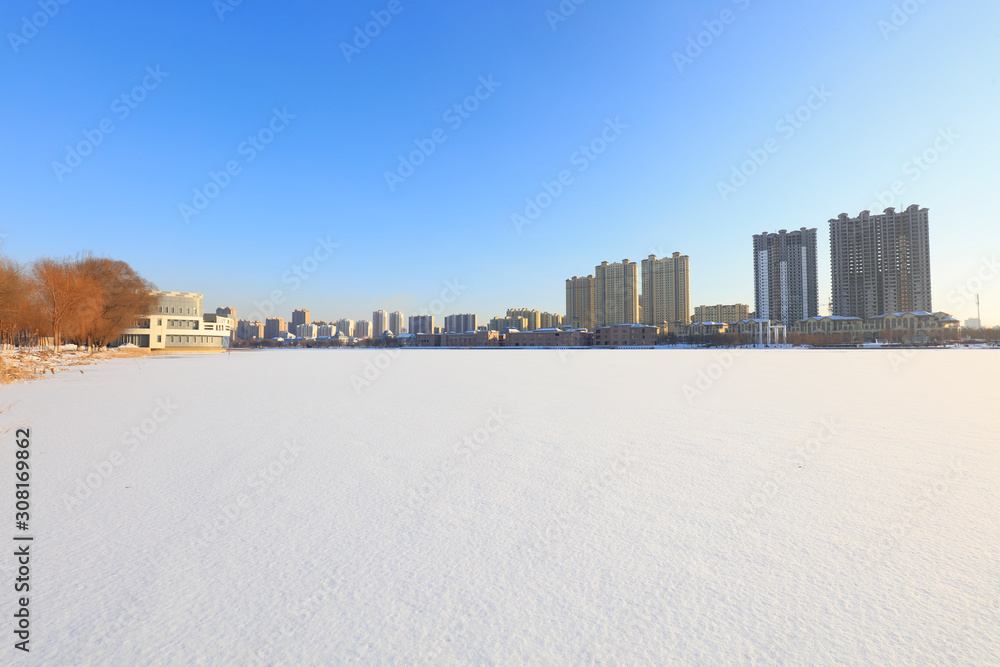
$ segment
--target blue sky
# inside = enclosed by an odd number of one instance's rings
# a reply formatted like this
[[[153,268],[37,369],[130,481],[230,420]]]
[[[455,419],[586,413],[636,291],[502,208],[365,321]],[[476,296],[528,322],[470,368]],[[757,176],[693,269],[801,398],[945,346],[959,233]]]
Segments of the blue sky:
[[[3,100],[0,104],[0,230],[3,252],[21,261],[88,251],[128,261],[161,289],[204,292],[206,309],[230,304],[243,316],[273,307],[287,319],[294,308],[309,307],[314,319],[369,318],[373,309],[497,315],[514,306],[564,312],[564,279],[593,272],[596,263],[682,252],[692,257],[692,303],[753,303],[751,235],[762,231],[819,227],[821,314],[829,297],[828,219],[841,214],[918,204],[930,208],[934,306],[965,319],[976,312],[959,287],[979,287],[987,323],[1000,323],[1000,270],[991,267],[1000,245],[996,194],[1000,146],[1000,7],[995,2],[846,0],[838,3],[616,0],[481,3],[416,0],[316,3],[191,0],[157,3],[7,0],[0,11]],[[528,199],[547,205],[528,224],[515,225],[512,215],[525,216]],[[744,182],[730,176],[756,154]],[[415,150],[418,167],[398,170]],[[373,38],[354,40],[367,27]]]

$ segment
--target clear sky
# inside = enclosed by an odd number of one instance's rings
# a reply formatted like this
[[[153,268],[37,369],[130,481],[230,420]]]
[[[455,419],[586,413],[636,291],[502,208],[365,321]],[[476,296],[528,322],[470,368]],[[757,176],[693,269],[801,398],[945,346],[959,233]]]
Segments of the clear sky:
[[[0,47],[0,230],[3,252],[21,261],[88,251],[125,260],[162,289],[205,293],[206,310],[229,304],[245,317],[276,295],[278,315],[309,307],[314,319],[369,319],[372,309],[476,313],[483,319],[517,306],[564,313],[564,279],[593,272],[596,263],[681,252],[692,257],[692,303],[753,303],[751,235],[762,231],[819,227],[821,314],[830,296],[828,225],[830,217],[917,203],[930,209],[934,308],[973,318],[976,306],[956,289],[982,280],[983,320],[1000,324],[1000,270],[988,261],[1000,254],[1000,217],[997,202],[1000,144],[1000,5],[992,0],[843,0],[839,2],[594,0],[475,2],[415,0],[331,2],[276,2],[189,0],[167,3],[7,0],[0,11],[4,42]]]

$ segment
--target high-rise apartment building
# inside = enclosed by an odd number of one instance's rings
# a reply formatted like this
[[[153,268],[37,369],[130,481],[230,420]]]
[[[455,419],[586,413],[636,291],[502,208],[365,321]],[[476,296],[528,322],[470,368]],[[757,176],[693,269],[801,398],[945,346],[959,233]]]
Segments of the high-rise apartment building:
[[[765,232],[753,236],[754,265],[755,313],[756,318],[783,322],[787,326],[791,326],[804,319],[818,315],[817,255],[816,247],[817,230],[803,227],[796,231],[781,230],[776,233]]]
[[[665,321],[672,327],[690,323],[690,280],[689,257],[674,251],[672,256],[659,259],[654,254],[642,261],[642,284],[641,307],[643,323],[659,327]]]
[[[519,331],[526,330],[527,322],[524,317],[509,317],[505,318],[495,317],[489,321],[488,330],[503,332],[507,329],[515,329]]]
[[[336,328],[337,332],[349,337],[355,337],[355,321],[348,319],[341,319],[336,322]]]
[[[373,337],[380,337],[385,331],[389,329],[388,313],[383,310],[378,310],[373,312],[372,322],[373,330]]]
[[[415,316],[410,316],[408,320],[408,333],[412,334],[429,333],[434,333],[434,319],[433,315],[417,315]]]
[[[283,338],[287,333],[286,323],[283,318],[279,317],[267,318],[264,327],[264,338]]]
[[[453,314],[445,317],[444,324],[444,332],[461,333],[477,330],[477,314]]]
[[[526,322],[525,331],[532,331],[541,327],[541,313],[537,310],[521,308],[522,309],[507,309],[506,318],[515,318],[519,317],[524,318]]]
[[[833,315],[838,316],[867,318],[893,312],[932,311],[928,210],[914,204],[899,213],[889,207],[879,216],[863,210],[857,217],[849,218],[846,213],[830,221],[830,241]]]
[[[559,327],[563,325],[563,316],[558,314],[543,312],[540,315],[540,328],[546,329]]]
[[[638,324],[639,314],[639,281],[638,264],[625,259],[619,263],[610,263],[606,261],[595,267],[594,281],[595,309],[595,326],[605,326],[616,324]]]
[[[297,326],[295,331],[295,335],[300,338],[311,339],[315,339],[318,335],[318,328],[315,324],[309,323],[304,323]]]
[[[372,322],[368,320],[360,320],[355,323],[355,337],[360,338],[369,338],[374,334],[372,333],[373,329]]]
[[[595,323],[595,287],[593,274],[585,277],[574,277],[566,280],[566,313],[563,322],[574,328],[582,328],[593,330]]]
[[[396,336],[400,335],[404,333],[404,316],[400,311],[396,311],[389,314],[388,329]]]
[[[750,315],[749,310],[749,306],[745,304],[735,304],[727,305],[720,304],[711,306],[704,305],[695,307],[694,312],[693,322],[702,322],[733,323],[749,319]]]
[[[297,309],[292,312],[292,318],[288,329],[293,332],[297,331],[299,325],[311,323],[310,311],[307,309]]]

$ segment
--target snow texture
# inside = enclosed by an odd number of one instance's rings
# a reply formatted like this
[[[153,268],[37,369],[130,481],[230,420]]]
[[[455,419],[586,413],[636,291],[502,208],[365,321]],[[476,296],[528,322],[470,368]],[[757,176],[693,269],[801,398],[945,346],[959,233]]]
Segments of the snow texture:
[[[125,359],[0,388],[0,514],[9,540],[13,530],[14,428],[31,427],[32,481],[31,653],[13,650],[14,587],[3,586],[4,664],[48,665],[413,664],[997,665],[1000,661],[1000,426],[996,411],[1000,355],[988,350],[729,350],[289,350]],[[15,565],[9,548],[0,565],[10,583]]]

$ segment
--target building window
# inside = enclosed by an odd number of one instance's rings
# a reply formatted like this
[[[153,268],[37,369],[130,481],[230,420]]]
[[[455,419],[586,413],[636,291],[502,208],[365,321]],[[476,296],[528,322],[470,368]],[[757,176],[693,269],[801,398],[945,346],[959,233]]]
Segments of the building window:
[[[163,342],[162,341],[162,337],[161,335],[157,335],[157,343]]]

